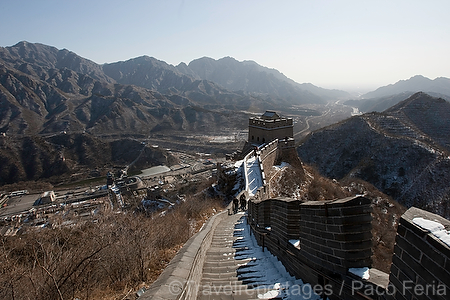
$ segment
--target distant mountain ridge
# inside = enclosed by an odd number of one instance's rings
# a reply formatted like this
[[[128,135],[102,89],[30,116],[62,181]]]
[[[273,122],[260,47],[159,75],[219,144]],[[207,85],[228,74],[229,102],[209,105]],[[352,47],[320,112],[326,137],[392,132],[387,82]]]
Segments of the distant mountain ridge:
[[[217,83],[228,89],[236,91],[240,90],[251,93],[263,93],[272,94],[281,97],[301,97],[310,101],[322,103],[330,99],[347,98],[352,97],[347,92],[336,90],[331,90],[320,88],[309,83],[300,84],[287,77],[275,69],[264,67],[253,61],[244,61],[240,62],[231,57],[226,57],[216,60],[206,57],[191,61],[188,65],[181,64],[176,67],[183,73],[193,75],[198,78],[212,81]]]
[[[450,101],[450,78],[440,77],[433,80],[420,75],[417,75],[409,79],[398,81],[397,83],[381,87],[371,92],[365,94],[361,96],[361,99],[357,100],[348,100],[343,104],[356,107],[362,112],[370,112],[374,111],[381,112],[385,110],[416,93],[417,92],[424,92],[432,96],[441,98]]]
[[[66,68],[80,74],[88,75],[94,79],[111,83],[115,82],[113,80],[104,74],[101,66],[70,51],[65,49],[60,50],[54,47],[38,43],[31,43],[24,41],[10,47],[0,47],[0,60],[9,66],[18,70],[22,70],[26,73],[39,76],[42,68],[51,69],[61,69]],[[27,72],[28,68],[33,69],[34,72]]]
[[[117,82],[123,84],[130,84],[162,92],[170,93],[170,89],[175,89],[180,90],[191,84],[196,80],[190,76],[184,75],[171,65],[152,57],[146,56],[141,56],[130,60],[106,64],[102,66],[103,71]]]
[[[103,69],[107,75],[122,84],[132,84],[147,88],[154,89],[162,93],[174,93],[187,95],[191,84],[195,86],[197,81],[207,81],[207,85],[218,90],[225,90],[233,92],[242,93],[261,98],[270,103],[279,102],[289,105],[295,105],[309,103],[323,104],[331,98],[350,98],[349,94],[343,91],[322,89],[311,84],[299,84],[288,78],[276,70],[263,67],[252,61],[246,61],[240,62],[231,57],[227,57],[217,60],[205,57],[194,60],[187,65],[182,63],[175,67],[164,62],[148,56],[143,56],[129,60],[103,65]]]
[[[379,88],[374,91],[365,94],[360,98],[376,98],[394,95],[406,92],[411,92],[411,94],[421,91],[426,93],[430,93],[429,92],[442,94],[450,96],[450,79],[443,77],[439,77],[433,80],[430,79],[421,75],[417,75],[405,80],[401,80],[393,84],[385,86]]]
[[[139,134],[148,133],[153,130],[199,130],[204,129],[217,130],[221,119],[225,120],[227,114],[245,118],[243,114],[229,113],[225,111],[246,110],[250,107],[261,108],[265,105],[261,99],[231,92],[215,87],[213,83],[208,84],[185,76],[175,70],[166,74],[154,74],[155,81],[168,78],[166,87],[176,86],[176,81],[185,80],[184,90],[178,90],[172,87],[167,95],[160,94],[161,87],[147,89],[134,85],[118,84],[116,80],[105,73],[102,67],[67,50],[59,50],[51,46],[21,42],[14,46],[0,49],[0,131],[9,134],[29,134],[87,130],[92,133],[103,134],[118,131],[125,133],[132,132]],[[166,68],[166,63],[158,63]],[[236,119],[237,124],[243,123]],[[163,69],[158,66],[157,71]]]
[[[317,95],[301,87],[278,71],[260,66],[254,62],[239,62],[231,58],[225,58],[217,61],[205,58],[175,67],[152,57],[144,56],[121,62],[99,65],[66,49],[60,50],[51,46],[23,41],[11,47],[0,47],[0,106],[3,110],[0,114],[0,131],[11,133],[45,133],[58,132],[63,130],[80,131],[88,130],[99,134],[114,131],[144,133],[149,131],[219,129],[217,121],[234,111],[262,110],[284,108],[306,103],[325,103],[327,98],[336,92],[308,85],[308,89],[316,89]],[[203,71],[200,65],[206,65]],[[237,116],[245,117],[238,112]],[[204,113],[209,116],[201,117]]]
[[[175,67],[151,57],[145,56],[111,64],[99,65],[68,50],[36,43],[29,43],[24,41],[10,47],[0,47],[0,184],[44,178],[61,178],[73,172],[87,174],[86,170],[105,167],[107,163],[114,162],[109,144],[103,137],[145,138],[149,136],[173,136],[177,139],[182,139],[189,133],[212,135],[225,131],[245,129],[248,122],[248,112],[282,108],[286,110],[293,105],[315,101],[324,102],[321,97],[291,87],[284,82],[272,79],[274,87],[280,85],[291,91],[292,98],[270,93],[266,90],[251,92],[229,90],[215,82],[199,78],[186,64]],[[74,140],[69,143],[60,143],[66,139]],[[262,77],[271,77],[262,73],[257,73]],[[104,152],[103,157],[95,157]]]
[[[340,180],[349,177],[357,177],[369,182],[404,205],[422,207],[450,218],[450,189],[448,185],[450,178],[450,103],[440,98],[432,97],[424,93],[417,93],[382,113],[369,113],[357,116],[314,132],[305,139],[298,148],[298,153],[303,162],[315,165],[322,175]]]

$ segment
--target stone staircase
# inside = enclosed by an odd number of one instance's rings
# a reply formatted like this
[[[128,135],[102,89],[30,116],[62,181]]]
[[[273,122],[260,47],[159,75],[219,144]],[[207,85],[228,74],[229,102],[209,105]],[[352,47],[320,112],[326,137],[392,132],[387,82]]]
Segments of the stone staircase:
[[[240,222],[244,222],[244,216],[241,214],[236,214],[223,220],[217,227],[209,249],[207,252],[205,262],[203,268],[203,274],[198,293],[198,299],[204,300],[208,299],[258,299],[258,291],[251,288],[252,281],[252,275],[246,277],[242,267],[252,263],[252,259],[240,257],[239,253],[247,248],[242,240],[243,236],[237,226]]]
[[[293,299],[288,296],[290,286],[297,290],[304,283],[289,275],[281,262],[266,249],[259,246],[250,231],[250,227],[247,223],[246,213],[240,212],[232,215],[221,213],[212,218],[197,235],[187,242],[154,284],[138,299],[143,300],[151,299],[166,300],[197,299],[201,300],[266,299]],[[317,296],[310,299],[318,299]]]

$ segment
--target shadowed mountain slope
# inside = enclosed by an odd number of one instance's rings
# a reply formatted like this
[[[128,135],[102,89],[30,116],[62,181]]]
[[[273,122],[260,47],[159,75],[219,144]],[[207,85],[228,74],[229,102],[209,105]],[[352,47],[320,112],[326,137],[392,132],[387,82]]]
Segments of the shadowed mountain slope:
[[[98,134],[109,134],[113,132],[145,134],[154,131],[180,130],[187,131],[217,130],[229,115],[245,118],[244,114],[234,113],[235,110],[261,109],[268,104],[264,100],[241,94],[230,92],[213,83],[183,75],[163,62],[145,57],[134,60],[136,64],[143,63],[147,68],[150,61],[155,64],[155,70],[147,72],[154,77],[138,76],[113,76],[127,83],[141,78],[140,84],[148,88],[127,84],[120,84],[114,79],[105,74],[102,67],[67,50],[60,50],[46,45],[21,42],[14,46],[0,49],[0,131],[9,134],[24,134],[53,133],[63,131],[79,132],[86,131]],[[159,86],[147,84],[150,82],[159,82]],[[167,94],[162,94],[156,90],[165,90]],[[238,120],[237,124],[242,124],[242,120]]]
[[[145,145],[134,139],[126,138],[110,141],[98,138],[89,134],[66,134],[62,133],[50,136],[32,136],[18,137],[0,136],[0,185],[15,183],[22,181],[35,181],[43,179],[54,184],[90,177],[105,176],[107,172],[117,166],[126,166],[138,158],[137,164],[143,168],[156,165],[173,165],[176,159],[165,150]]]
[[[387,109],[395,105],[414,94],[413,92],[404,92],[396,95],[385,96],[378,98],[365,99],[357,100],[349,100],[344,102],[345,105],[356,107],[362,112],[382,112]],[[450,102],[450,96],[438,93],[432,92],[427,92],[428,95],[435,97],[444,99]]]
[[[220,130],[220,123],[240,126],[245,123],[246,116],[240,111],[259,111],[283,107],[287,110],[294,105],[305,103],[322,103],[331,95],[335,96],[344,92],[321,89],[309,84],[303,86],[316,90],[317,94],[308,91],[276,70],[262,67],[254,62],[239,62],[231,58],[225,58],[218,61],[205,58],[194,61],[188,66],[184,64],[175,67],[157,59],[145,56],[111,64],[99,65],[65,49],[61,50],[46,45],[21,42],[11,47],[0,47],[0,131],[9,134],[48,134],[62,131],[81,132],[86,131],[97,134],[107,134],[115,132],[144,134],[151,132]],[[230,122],[229,115],[238,122]]]
[[[450,178],[450,137],[448,130],[450,126],[450,104],[443,99],[435,98],[423,93],[417,93],[383,113],[370,113],[353,117],[337,124],[318,130],[307,137],[297,149],[300,158],[306,163],[315,165],[322,174],[330,178],[342,179],[348,176],[361,178],[407,206],[414,206],[426,208],[434,212],[450,217],[450,189],[448,185]]]

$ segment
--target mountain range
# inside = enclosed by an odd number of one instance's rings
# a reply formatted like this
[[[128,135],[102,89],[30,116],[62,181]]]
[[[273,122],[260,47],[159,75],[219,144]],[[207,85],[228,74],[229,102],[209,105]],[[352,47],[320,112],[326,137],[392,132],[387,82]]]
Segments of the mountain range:
[[[66,49],[59,50],[50,46],[25,42],[21,42],[11,47],[0,47],[0,131],[10,134],[30,134],[59,132],[63,130],[72,132],[87,131],[97,134],[104,134],[114,131],[141,133],[156,132],[164,132],[169,130],[184,131],[219,130],[220,124],[229,121],[230,115],[243,119],[235,124],[241,124],[245,117],[235,111],[258,111],[309,103],[324,104],[329,99],[335,97],[348,97],[347,92],[323,89],[309,84],[300,85],[286,77],[278,71],[260,66],[253,62],[239,62],[230,57],[217,60],[202,58],[194,61],[187,65],[182,63],[176,67],[151,57],[143,56],[121,62],[100,65],[81,57]]]
[[[291,107],[303,103],[325,103],[333,94],[347,95],[343,92],[323,89],[310,85],[305,85],[319,94],[314,94],[275,70],[263,67],[253,62],[239,62],[231,58],[216,61],[208,58],[199,59],[187,65],[181,64],[175,67],[157,59],[145,56],[110,64],[99,65],[68,50],[36,43],[21,42],[11,47],[0,47],[0,139],[0,184],[47,178],[62,179],[66,173],[77,173],[86,174],[118,164],[129,164],[130,155],[118,160],[116,153],[122,153],[134,144],[132,137],[145,138],[151,135],[184,137],[188,134],[212,134],[236,128],[245,129],[248,122],[248,112]],[[151,157],[143,167],[155,164],[167,164],[168,156],[158,150],[147,149]],[[219,71],[222,66],[226,71],[222,77]],[[202,71],[200,65],[205,63],[209,66]],[[228,84],[238,73],[233,85]],[[246,86],[239,86],[240,81],[247,82]],[[103,137],[114,137],[107,141]],[[100,157],[94,153],[104,153]],[[215,77],[205,75],[212,73]]]
[[[302,162],[316,166],[322,175],[339,180],[345,180],[349,178],[359,178],[372,184],[381,191],[391,196],[398,201],[408,207],[412,206],[421,207],[450,218],[450,189],[448,185],[450,178],[450,103],[442,98],[437,98],[420,92],[413,95],[381,113],[375,112],[358,115],[333,125],[315,131],[303,140],[297,150]]]
[[[86,131],[95,134],[106,134],[116,132],[146,134],[150,132],[216,132],[221,130],[221,124],[226,123],[240,129],[245,129],[247,115],[241,112],[258,112],[266,110],[275,110],[291,114],[293,107],[304,104],[325,105],[329,100],[350,99],[351,95],[344,91],[323,89],[308,83],[299,84],[274,69],[263,67],[252,61],[240,62],[230,57],[215,60],[205,57],[174,66],[148,56],[143,56],[120,62],[99,65],[70,51],[36,43],[21,42],[11,47],[0,47],[0,132],[11,134],[45,134],[64,131],[79,132]],[[422,76],[416,76],[408,80],[380,88],[364,97],[378,96],[394,93],[415,91],[419,89],[436,93],[450,94],[447,78],[428,79]],[[365,106],[376,105],[386,106],[405,96],[401,95],[393,101],[384,101],[385,105],[372,103]],[[352,106],[363,107],[363,103],[351,102]]]
[[[361,96],[361,99],[357,100],[349,100],[344,102],[344,104],[356,107],[362,112],[370,112],[374,111],[381,112],[409,97],[415,93],[421,91],[433,96],[442,98],[450,102],[450,78],[440,77],[433,80],[420,75],[416,75],[406,80],[401,80],[396,83],[381,87],[371,92],[365,94]]]
[[[147,139],[156,140],[169,137],[186,148],[192,145],[181,141],[188,135],[213,135],[247,129],[249,114],[271,109],[293,117],[297,107],[323,107],[325,118],[336,103],[352,97],[344,91],[323,89],[307,83],[296,83],[276,70],[263,67],[252,61],[240,62],[230,57],[215,60],[207,57],[173,66],[151,57],[143,56],[120,62],[99,65],[66,49],[61,50],[47,45],[21,42],[11,47],[0,47],[0,185],[22,181],[50,180],[55,183],[71,179],[73,174],[84,176],[91,174],[103,175],[115,165],[129,165],[139,154],[141,167],[175,163],[173,158],[164,150],[141,143]],[[303,162],[317,166],[320,172],[327,177],[343,180],[356,177],[367,181],[407,206],[414,205],[448,215],[450,190],[447,189],[450,145],[449,138],[449,94],[445,87],[446,78],[431,80],[418,75],[410,79],[379,89],[364,97],[379,97],[344,103],[351,106],[366,105],[361,111],[379,111],[356,116],[312,133],[298,146],[298,153]],[[413,93],[419,88],[426,90],[420,82],[428,83],[428,93]],[[313,121],[314,117],[302,116],[303,124]]]
[[[420,91],[428,93],[435,93],[439,94],[450,95],[450,79],[443,77],[439,77],[433,80],[430,79],[421,75],[417,75],[405,80],[401,80],[393,84],[385,86],[379,88],[374,91],[364,94],[361,98],[367,99],[372,98],[376,98],[399,94],[404,92],[408,92],[415,93]]]

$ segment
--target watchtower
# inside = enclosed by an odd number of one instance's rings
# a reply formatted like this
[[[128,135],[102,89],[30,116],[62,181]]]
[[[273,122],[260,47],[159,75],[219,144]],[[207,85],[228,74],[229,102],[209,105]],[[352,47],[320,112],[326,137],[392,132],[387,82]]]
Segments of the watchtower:
[[[275,139],[284,140],[293,139],[293,122],[292,118],[287,118],[279,116],[276,112],[272,111],[266,111],[262,116],[249,117],[249,128],[248,143],[250,144],[259,145],[268,143]]]

